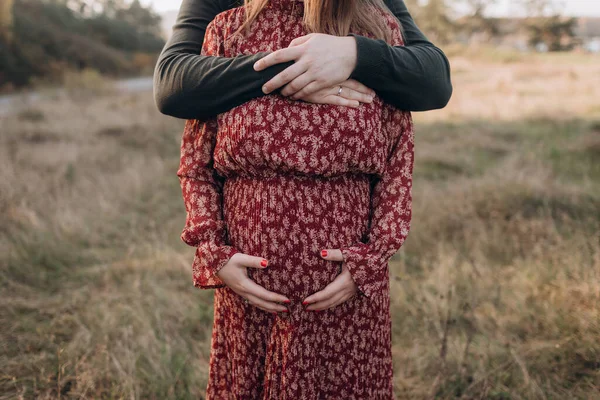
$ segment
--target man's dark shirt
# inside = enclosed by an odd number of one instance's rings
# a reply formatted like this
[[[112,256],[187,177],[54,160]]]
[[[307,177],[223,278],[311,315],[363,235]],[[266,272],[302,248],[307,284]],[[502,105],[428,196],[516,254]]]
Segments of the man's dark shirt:
[[[207,119],[262,95],[262,85],[295,62],[290,61],[274,65],[261,71],[255,71],[252,64],[270,53],[262,52],[251,55],[242,55],[230,58],[200,55],[206,27],[218,13],[243,4],[242,0],[183,0],[172,34],[160,55],[154,73],[154,95],[156,104],[161,112],[174,117],[186,119]],[[391,46],[381,39],[373,39],[350,33],[357,41],[357,63],[350,77],[372,89],[385,101],[403,110],[412,111],[423,111],[442,108],[448,103],[452,93],[449,62],[443,52],[428,40],[416,25],[402,0],[384,0],[387,6],[399,20],[403,28],[406,46]]]

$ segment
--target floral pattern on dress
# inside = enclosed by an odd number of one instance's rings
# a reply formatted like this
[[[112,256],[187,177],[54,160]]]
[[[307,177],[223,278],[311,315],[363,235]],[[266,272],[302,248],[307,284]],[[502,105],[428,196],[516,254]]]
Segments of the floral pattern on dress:
[[[187,216],[181,239],[196,250],[192,267],[193,284],[200,289],[215,288],[214,316],[207,399],[392,399],[391,321],[389,303],[389,259],[402,246],[410,230],[412,203],[412,173],[414,158],[414,132],[411,113],[394,108],[376,95],[373,102],[354,108],[293,100],[275,93],[250,100],[207,121],[187,120],[182,137],[179,176]],[[230,57],[287,47],[294,38],[307,34],[302,23],[303,2],[295,0],[271,0],[252,25],[249,34],[243,38],[231,36],[244,20],[244,6],[221,12],[208,26],[201,54]],[[248,268],[248,276],[263,287],[290,297],[289,313],[272,314],[246,303],[220,280],[217,273],[237,251],[269,259],[269,266],[265,270]],[[341,271],[342,262],[321,259],[320,249],[338,247],[359,290],[357,295],[335,307],[317,312],[305,311],[300,301],[329,284]],[[393,31],[392,45],[403,46],[400,26],[396,18],[381,11],[381,18]],[[371,38],[368,32],[355,32]]]

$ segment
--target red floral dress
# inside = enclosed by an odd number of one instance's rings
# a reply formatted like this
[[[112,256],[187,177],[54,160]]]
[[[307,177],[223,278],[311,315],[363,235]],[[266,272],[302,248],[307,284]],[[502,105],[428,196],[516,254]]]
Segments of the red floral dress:
[[[388,261],[404,242],[410,229],[414,134],[411,113],[396,109],[376,96],[373,102],[356,108],[296,101],[275,93],[248,101],[207,121],[187,120],[182,139],[179,175],[187,216],[181,240],[197,248],[193,262],[193,282],[197,288],[214,288],[214,316],[207,399],[393,399],[392,384],[391,324]],[[221,12],[208,26],[201,54],[231,57],[287,47],[292,39],[306,34],[302,21],[304,3],[296,0],[270,0],[253,24],[248,37],[231,36],[244,20],[243,6]],[[249,277],[261,286],[291,298],[290,313],[273,314],[243,302],[243,298],[225,285],[215,274],[236,251],[269,259],[266,269],[248,268]],[[320,311],[304,311],[303,298],[326,287],[341,271],[342,262],[321,259],[320,250],[341,248],[346,264],[360,292],[339,306]],[[382,23],[387,23],[393,32],[393,45],[403,45],[398,20],[381,12]]]

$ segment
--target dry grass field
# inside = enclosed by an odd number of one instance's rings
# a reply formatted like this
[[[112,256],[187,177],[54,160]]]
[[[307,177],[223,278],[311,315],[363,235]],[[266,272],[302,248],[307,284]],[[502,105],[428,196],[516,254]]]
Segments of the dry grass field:
[[[415,115],[417,134],[413,226],[406,244],[391,262],[395,386],[398,399],[600,399],[600,78],[600,59],[569,54],[522,57],[453,56],[455,94],[450,105],[443,110]],[[116,95],[106,91],[57,96],[0,119],[0,398],[201,399],[206,385],[212,315],[212,291],[194,289],[190,281],[193,250],[179,239],[185,215],[176,173],[182,122],[157,113],[150,93]]]

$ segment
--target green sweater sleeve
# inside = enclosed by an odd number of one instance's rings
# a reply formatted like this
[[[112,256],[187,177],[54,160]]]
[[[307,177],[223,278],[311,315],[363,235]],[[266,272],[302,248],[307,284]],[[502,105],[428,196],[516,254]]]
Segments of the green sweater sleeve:
[[[157,107],[164,114],[183,119],[206,119],[244,103],[249,100],[263,95],[262,85],[289,66],[293,61],[277,64],[260,71],[254,71],[253,64],[269,52],[231,57],[204,56],[200,53],[207,25],[218,13],[243,4],[238,0],[183,0],[172,34],[160,55],[154,71],[154,96]],[[443,52],[426,39],[415,24],[402,0],[384,0],[401,23],[405,32],[406,46],[393,47],[383,41],[352,34],[357,40],[357,64],[351,76],[377,92],[382,99],[404,110],[419,111],[441,108],[446,105],[452,92],[449,64]]]
[[[359,81],[377,92],[382,99],[394,105],[400,109],[410,111],[424,111],[446,107],[452,93],[452,88],[450,76],[450,65],[443,51],[430,42],[417,26],[403,0],[385,0],[386,4],[401,23],[404,32],[405,46],[392,46],[380,39],[373,39],[353,34],[357,42],[357,63],[350,77]]]

